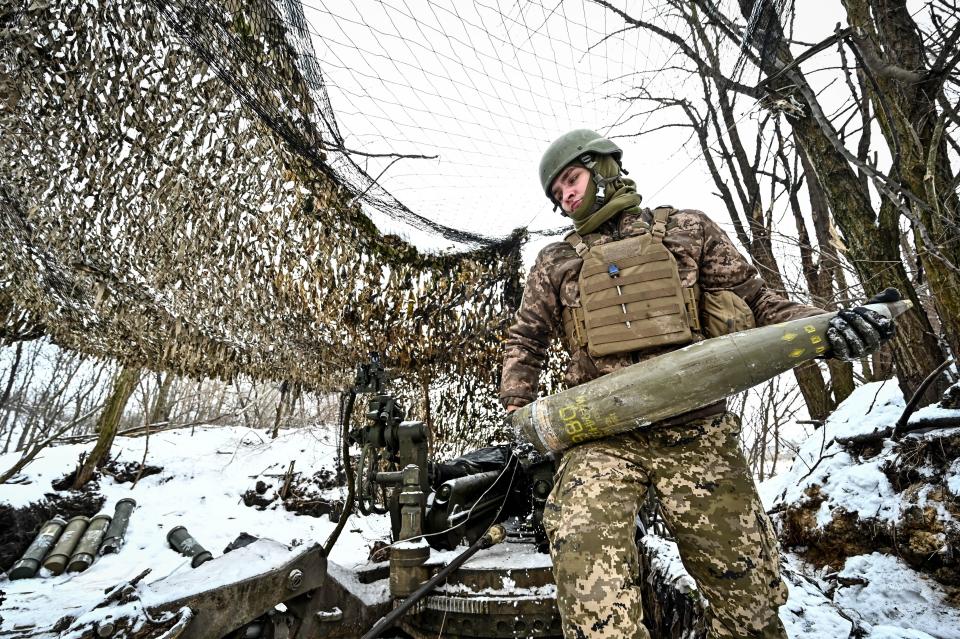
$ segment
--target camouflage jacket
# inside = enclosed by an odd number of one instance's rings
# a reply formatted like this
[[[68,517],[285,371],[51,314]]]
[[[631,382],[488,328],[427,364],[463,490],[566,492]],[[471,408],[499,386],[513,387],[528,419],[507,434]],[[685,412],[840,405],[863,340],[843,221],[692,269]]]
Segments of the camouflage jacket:
[[[543,248],[529,274],[520,308],[506,338],[500,393],[502,406],[528,404],[536,398],[540,373],[545,364],[548,347],[552,338],[563,338],[561,311],[564,306],[580,306],[578,278],[582,260],[567,242],[556,242]],[[756,268],[747,261],[720,227],[702,212],[688,209],[676,211],[670,218],[663,244],[675,255],[682,285],[688,287],[698,284],[702,290],[732,290],[749,305],[759,326],[824,313],[819,309],[787,300],[768,289],[758,275]],[[569,357],[564,379],[568,386],[575,386],[631,364],[676,348],[671,346],[599,357],[590,356],[585,348],[565,344]],[[586,239],[590,245],[617,240],[647,231],[642,216],[650,217],[649,211],[638,213],[624,213],[608,221]]]

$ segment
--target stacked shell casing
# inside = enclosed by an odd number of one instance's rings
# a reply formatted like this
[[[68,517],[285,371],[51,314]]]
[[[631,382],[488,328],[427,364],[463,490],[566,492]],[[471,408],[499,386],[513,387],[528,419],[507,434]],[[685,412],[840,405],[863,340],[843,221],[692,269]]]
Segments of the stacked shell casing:
[[[129,519],[136,502],[129,497],[118,501],[113,516],[101,513],[91,519],[83,516],[76,516],[67,521],[57,515],[44,524],[20,560],[15,563],[9,573],[10,580],[22,579],[34,577],[42,566],[57,576],[65,571],[76,572],[86,571],[98,555],[117,552],[122,545]]]

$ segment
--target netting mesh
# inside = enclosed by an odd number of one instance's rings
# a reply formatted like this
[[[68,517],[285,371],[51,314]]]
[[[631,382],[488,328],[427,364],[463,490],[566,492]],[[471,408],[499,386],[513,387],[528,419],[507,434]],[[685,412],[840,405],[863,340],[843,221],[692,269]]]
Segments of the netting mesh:
[[[499,360],[499,338],[519,300],[522,232],[500,241],[460,232],[420,218],[379,188],[345,152],[324,92],[320,69],[305,63],[306,33],[297,33],[299,2],[182,2],[104,3],[68,0],[53,3],[0,0],[0,270],[0,336],[7,342],[46,332],[59,346],[189,375],[284,380],[315,391],[347,387],[354,362],[375,350],[408,378],[442,385],[447,389],[434,414],[455,420],[450,436],[493,407]],[[468,253],[426,256],[399,238],[381,235],[361,210],[361,201],[430,231],[474,246]]]

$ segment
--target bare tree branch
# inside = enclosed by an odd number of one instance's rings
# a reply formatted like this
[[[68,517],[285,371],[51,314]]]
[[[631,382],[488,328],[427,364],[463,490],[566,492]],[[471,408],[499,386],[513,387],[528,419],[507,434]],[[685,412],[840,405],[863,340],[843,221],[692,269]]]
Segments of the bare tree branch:
[[[861,59],[865,67],[878,76],[893,79],[905,83],[913,84],[923,82],[926,74],[913,70],[905,69],[883,59],[871,40],[864,34],[850,29],[849,39],[860,52]]]
[[[20,459],[9,469],[0,476],[0,484],[4,483],[19,473],[25,467],[34,460],[39,453],[55,441],[58,437],[78,423],[84,420],[100,410],[103,406],[97,406],[92,410],[77,419],[67,423],[59,428],[51,435],[42,441],[36,442],[29,447],[22,455]]]
[[[960,22],[958,22],[949,36],[945,39],[940,52],[934,61],[929,72],[932,77],[945,77],[960,61],[960,49],[955,48],[960,37]],[[953,56],[948,58],[952,52]]]
[[[798,66],[803,62],[826,49],[835,43],[841,41],[848,36],[852,32],[852,28],[848,27],[841,30],[837,24],[837,29],[834,33],[808,49],[794,58],[792,62],[785,66],[783,70],[760,81],[757,86],[758,89],[764,88],[771,82],[790,70]]]
[[[719,69],[711,65],[705,60],[680,36],[658,25],[634,18],[607,0],[590,0],[594,3],[606,8],[620,17],[627,23],[639,28],[650,31],[670,42],[679,48],[697,66],[699,71],[712,77],[717,84],[755,98],[759,98],[763,94],[755,88],[735,81],[722,74]]]

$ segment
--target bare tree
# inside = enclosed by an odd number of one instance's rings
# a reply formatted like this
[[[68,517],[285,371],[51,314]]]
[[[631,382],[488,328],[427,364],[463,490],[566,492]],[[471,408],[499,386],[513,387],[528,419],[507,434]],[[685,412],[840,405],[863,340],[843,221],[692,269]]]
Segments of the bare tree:
[[[742,445],[753,475],[761,481],[775,474],[782,463],[791,459],[796,451],[785,437],[784,428],[794,423],[802,407],[801,398],[796,386],[789,384],[784,376],[779,376],[730,399],[730,409],[740,417],[742,427],[740,436]]]
[[[141,371],[140,367],[135,365],[123,365],[114,381],[112,392],[98,420],[97,427],[98,439],[93,449],[86,457],[78,470],[72,486],[74,490],[82,488],[92,477],[96,469],[101,466],[108,460],[110,450],[119,428],[120,421],[128,400],[133,392],[140,377]]]
[[[783,136],[779,134],[779,113],[771,111],[762,112],[752,134],[744,131],[735,111],[736,94],[727,83],[704,73],[696,76],[703,94],[695,101],[684,97],[654,95],[645,87],[639,87],[636,94],[625,98],[655,104],[649,115],[660,109],[673,109],[683,113],[683,122],[671,120],[669,126],[691,127],[700,148],[700,153],[711,175],[719,197],[726,209],[738,239],[747,251],[767,287],[786,297],[797,297],[798,291],[787,286],[773,246],[775,234],[772,211],[775,201],[785,193],[794,204],[801,182],[792,179]],[[687,41],[691,50],[713,68],[719,68],[721,63],[718,49],[722,42],[722,33],[704,26],[697,11],[678,4],[678,11],[689,37]],[[794,372],[811,415],[822,420],[836,406],[819,367],[811,361],[798,367]],[[808,240],[799,244],[801,255],[813,272],[812,249]],[[771,185],[769,196],[764,195],[764,178]],[[801,214],[799,230],[807,236]],[[777,129],[777,136],[773,136],[768,129]],[[648,131],[637,131],[636,136],[645,135]]]
[[[945,359],[936,335],[900,257],[900,218],[905,216],[916,229],[917,244],[926,270],[935,259],[944,277],[932,288],[940,314],[952,314],[958,288],[950,265],[958,262],[940,244],[960,251],[955,230],[951,238],[933,233],[918,211],[942,210],[940,228],[952,228],[956,197],[935,206],[924,192],[902,177],[901,156],[894,151],[894,166],[886,174],[868,160],[870,113],[861,93],[855,96],[852,112],[862,117],[860,145],[855,154],[846,147],[839,131],[845,126],[828,117],[799,65],[839,42],[851,43],[858,28],[852,16],[851,25],[794,57],[789,32],[792,3],[775,3],[764,0],[738,0],[745,25],[723,12],[713,0],[667,0],[660,4],[657,23],[632,16],[605,0],[593,0],[622,18],[626,28],[642,29],[674,46],[684,69],[720,90],[715,97],[722,117],[725,108],[723,92],[750,97],[788,123],[804,164],[806,185],[826,202],[841,234],[850,261],[866,294],[870,295],[892,285],[914,302],[914,308],[900,318],[891,350],[902,390],[910,396],[930,371]],[[956,110],[939,94],[926,101],[927,137],[920,136],[918,146],[935,171],[929,173],[939,193],[955,181],[944,148],[944,130]],[[943,83],[956,81],[956,28],[943,26],[938,37],[919,38],[923,56],[936,58],[927,68]],[[716,51],[722,42],[741,51],[731,71],[725,74],[720,66],[724,61],[701,45],[703,33]],[[940,22],[956,26],[957,6],[932,2],[927,5],[931,14],[952,18]],[[749,173],[751,165],[733,147],[719,155],[732,167]],[[872,14],[887,10],[899,12],[902,4],[877,1],[871,4]],[[662,16],[682,17],[683,33],[666,28]],[[744,80],[747,66],[764,76],[756,85]],[[882,86],[870,84],[878,104],[884,101]],[[871,202],[871,189],[883,196],[879,210]],[[746,178],[746,201],[752,205],[750,182]],[[930,389],[926,399],[931,402],[942,389]],[[903,34],[888,44],[907,42]],[[946,333],[952,331],[950,321],[942,322]],[[909,127],[903,126],[900,133],[910,136]],[[907,24],[901,16],[898,29]]]
[[[3,353],[5,364],[19,360],[17,366],[6,366],[0,374],[0,390],[8,397],[0,406],[0,435],[5,441],[6,450],[18,443],[22,455],[14,466],[3,471],[2,476],[8,479],[23,470],[46,447],[61,442],[96,441],[78,470],[77,485],[85,483],[96,467],[106,462],[114,439],[118,436],[136,436],[167,429],[203,426],[240,425],[266,430],[275,425],[276,409],[280,400],[277,386],[271,383],[237,379],[228,382],[214,379],[192,380],[170,373],[141,375],[137,366],[122,367],[113,362],[92,360],[42,341],[18,343]],[[337,412],[329,396],[304,393],[298,384],[294,384],[283,399],[282,428],[324,428],[337,421]]]
[[[851,30],[845,43],[857,61],[857,74],[864,78],[865,93],[877,114],[877,122],[894,159],[889,174],[891,184],[899,185],[898,201],[893,203],[910,220],[920,259],[934,293],[944,335],[954,354],[960,355],[960,245],[960,200],[957,193],[957,177],[951,166],[947,150],[948,119],[959,125],[957,109],[949,103],[946,90],[948,82],[960,87],[957,65],[960,61],[960,8],[948,2],[928,2],[925,8],[932,27],[925,32],[903,0],[843,0]]]

